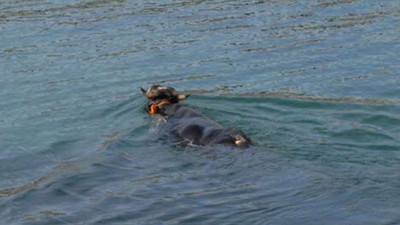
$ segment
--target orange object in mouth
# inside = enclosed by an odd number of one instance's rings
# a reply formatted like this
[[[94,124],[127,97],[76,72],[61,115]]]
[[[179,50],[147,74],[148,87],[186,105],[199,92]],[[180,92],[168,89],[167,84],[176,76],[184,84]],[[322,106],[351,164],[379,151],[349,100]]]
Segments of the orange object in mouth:
[[[149,114],[153,115],[158,113],[159,107],[164,105],[173,104],[168,100],[162,100],[162,101],[155,103],[150,104],[149,107]]]

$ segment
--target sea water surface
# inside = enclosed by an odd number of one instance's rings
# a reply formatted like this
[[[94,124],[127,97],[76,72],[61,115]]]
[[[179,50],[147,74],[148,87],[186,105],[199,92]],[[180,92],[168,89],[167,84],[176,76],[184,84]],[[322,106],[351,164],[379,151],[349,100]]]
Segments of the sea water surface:
[[[400,223],[400,1],[350,0],[252,0],[246,1],[224,0],[159,0],[155,1],[93,0],[2,0],[0,7],[0,224],[54,225],[59,224],[305,224],[393,225]],[[144,112],[146,101],[138,89],[155,83],[168,85],[192,95],[184,102],[225,126],[243,130],[254,141],[254,146],[244,150],[217,146],[209,148],[179,146],[160,137],[160,121]]]

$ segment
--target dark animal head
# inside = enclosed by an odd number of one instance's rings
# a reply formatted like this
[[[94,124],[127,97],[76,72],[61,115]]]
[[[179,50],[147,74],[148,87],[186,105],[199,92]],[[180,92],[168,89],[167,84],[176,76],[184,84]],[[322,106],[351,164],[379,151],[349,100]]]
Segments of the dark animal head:
[[[174,88],[164,86],[156,84],[152,85],[146,92],[142,87],[141,89],[142,93],[149,99],[155,101],[164,100],[168,100],[172,103],[176,103],[180,101],[184,100],[190,95],[182,95],[177,92]]]

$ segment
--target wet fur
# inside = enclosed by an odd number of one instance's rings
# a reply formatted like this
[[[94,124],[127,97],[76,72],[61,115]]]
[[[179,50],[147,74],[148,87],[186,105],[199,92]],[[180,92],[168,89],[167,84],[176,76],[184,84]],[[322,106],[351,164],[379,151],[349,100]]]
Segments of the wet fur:
[[[218,144],[242,147],[247,147],[251,141],[242,131],[224,128],[219,124],[211,120],[196,110],[176,101],[176,103],[161,106],[159,114],[160,114],[166,118],[167,122],[164,129],[175,138],[176,138],[178,142],[185,142],[196,145],[206,146]],[[185,100],[187,96],[178,95],[174,88],[158,86],[153,86],[144,94],[152,92],[151,93],[152,100],[164,100],[166,95],[176,100],[179,96]]]

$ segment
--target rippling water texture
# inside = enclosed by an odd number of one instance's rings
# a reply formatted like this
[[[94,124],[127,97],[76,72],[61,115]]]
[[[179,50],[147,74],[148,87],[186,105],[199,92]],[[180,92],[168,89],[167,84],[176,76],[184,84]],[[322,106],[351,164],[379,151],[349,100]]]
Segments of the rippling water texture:
[[[196,0],[167,1],[81,0],[2,0],[0,6],[0,224],[52,225],[57,224],[350,224],[400,224],[400,1],[350,0],[271,1]],[[143,109],[146,102],[139,92],[139,87],[147,87],[153,83],[162,83],[193,94],[185,103],[223,125],[243,130],[254,140],[256,145],[246,150],[220,148],[179,147],[159,137],[159,122],[146,115]]]

